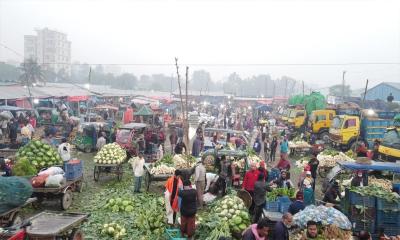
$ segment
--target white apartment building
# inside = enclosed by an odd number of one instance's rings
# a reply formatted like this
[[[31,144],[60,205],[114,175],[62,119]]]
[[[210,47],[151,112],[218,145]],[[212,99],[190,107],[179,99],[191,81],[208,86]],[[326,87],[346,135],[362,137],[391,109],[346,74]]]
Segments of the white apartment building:
[[[24,58],[36,60],[44,69],[53,71],[56,73],[63,69],[69,76],[71,71],[71,42],[67,40],[67,35],[63,33],[45,28],[41,29],[35,29],[37,35],[24,35]]]

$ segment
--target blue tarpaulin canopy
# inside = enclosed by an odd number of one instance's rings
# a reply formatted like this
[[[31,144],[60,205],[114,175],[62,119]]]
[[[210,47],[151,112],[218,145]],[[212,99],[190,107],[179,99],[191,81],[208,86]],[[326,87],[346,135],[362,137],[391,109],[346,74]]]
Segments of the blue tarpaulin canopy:
[[[382,171],[388,171],[398,173],[400,173],[400,164],[394,163],[385,162],[381,162],[371,161],[373,163],[369,164],[362,164],[354,162],[339,162],[340,165],[344,168],[356,171],[358,170],[363,171],[363,170]]]
[[[272,111],[272,107],[271,107],[267,105],[260,105],[256,107],[256,110],[265,111]]]

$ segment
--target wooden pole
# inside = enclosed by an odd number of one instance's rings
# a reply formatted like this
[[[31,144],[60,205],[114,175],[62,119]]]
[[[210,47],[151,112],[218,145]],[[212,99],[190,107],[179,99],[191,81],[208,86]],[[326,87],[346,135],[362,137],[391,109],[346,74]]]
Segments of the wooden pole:
[[[192,147],[190,147],[189,130],[188,113],[188,81],[189,83],[188,76],[189,68],[190,67],[186,66],[186,71],[185,88],[185,95],[186,100],[185,105],[185,135],[187,146],[186,153],[189,155],[190,150],[188,150]]]
[[[175,61],[177,76],[178,83],[179,93],[181,105],[182,121],[184,118],[184,112],[183,101],[181,85],[179,70],[178,62],[178,58],[175,58]]]

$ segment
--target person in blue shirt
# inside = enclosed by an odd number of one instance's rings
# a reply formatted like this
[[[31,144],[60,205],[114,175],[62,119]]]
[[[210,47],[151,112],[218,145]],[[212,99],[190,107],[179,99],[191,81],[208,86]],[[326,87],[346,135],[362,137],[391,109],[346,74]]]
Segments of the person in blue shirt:
[[[294,215],[299,212],[303,210],[304,210],[305,206],[303,200],[303,193],[299,191],[296,195],[296,201],[292,202],[287,211],[293,215]]]
[[[288,153],[289,150],[288,141],[287,137],[284,137],[284,139],[280,144],[280,150],[281,156],[285,156],[286,157]]]
[[[312,188],[311,183],[309,180],[305,179],[303,182],[304,188],[303,192],[304,196],[304,202],[305,206],[307,206],[315,204],[315,199],[314,192]]]

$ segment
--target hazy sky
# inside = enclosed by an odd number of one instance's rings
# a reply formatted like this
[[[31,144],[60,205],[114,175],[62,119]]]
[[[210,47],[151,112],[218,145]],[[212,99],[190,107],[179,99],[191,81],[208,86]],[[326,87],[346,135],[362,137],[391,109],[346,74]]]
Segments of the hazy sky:
[[[72,61],[108,64],[174,64],[174,56],[178,56],[181,63],[194,64],[207,64],[206,66],[189,65],[191,71],[203,68],[211,72],[212,80],[221,80],[234,70],[244,77],[262,73],[270,74],[274,78],[286,75],[319,87],[340,83],[343,69],[347,71],[346,79],[355,88],[360,88],[366,78],[370,79],[372,85],[385,81],[400,81],[400,0],[331,0],[297,1],[281,0],[263,1],[249,0],[241,1],[215,0],[197,1],[191,0],[169,1],[126,1],[110,0],[106,1],[84,0],[0,0],[0,43],[5,45],[23,54],[23,34],[34,34],[34,29],[46,27],[67,33],[72,45]],[[122,65],[123,70],[137,74],[162,72],[169,75],[175,72],[174,66],[132,66]],[[342,64],[359,62],[370,63],[397,63],[386,65],[265,65],[249,66],[237,65],[225,66],[227,64]],[[0,46],[0,61],[11,59],[22,61],[21,57]]]

